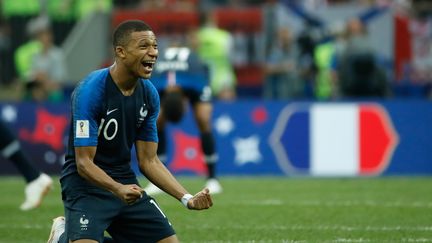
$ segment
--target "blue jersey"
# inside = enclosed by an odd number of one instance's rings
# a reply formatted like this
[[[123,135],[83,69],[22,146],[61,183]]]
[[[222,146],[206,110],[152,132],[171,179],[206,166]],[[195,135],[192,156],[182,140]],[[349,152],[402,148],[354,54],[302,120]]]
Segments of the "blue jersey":
[[[62,178],[77,173],[74,149],[81,146],[97,146],[96,154],[93,162],[114,179],[125,179],[136,178],[130,166],[131,154],[131,149],[136,140],[158,142],[156,123],[160,104],[158,92],[149,80],[140,79],[132,95],[124,96],[114,82],[108,68],[91,72],[75,89],[72,96],[72,114],[68,148],[62,172]]]
[[[180,87],[183,89],[191,90],[202,93],[205,88],[209,86],[209,74],[208,67],[199,58],[199,57],[188,48],[184,47],[170,47],[165,50],[156,63],[154,72],[151,79],[158,91],[162,91],[170,85],[175,85]]]

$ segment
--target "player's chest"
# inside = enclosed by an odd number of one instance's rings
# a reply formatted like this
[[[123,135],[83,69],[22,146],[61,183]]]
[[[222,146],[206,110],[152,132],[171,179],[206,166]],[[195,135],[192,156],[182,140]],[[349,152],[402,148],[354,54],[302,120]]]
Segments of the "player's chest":
[[[117,137],[119,133],[129,133],[136,130],[140,128],[147,117],[149,112],[148,108],[149,106],[146,102],[144,98],[135,96],[127,97],[113,97],[107,101],[101,111],[101,118],[100,120],[98,134],[104,136],[106,140],[112,140]]]

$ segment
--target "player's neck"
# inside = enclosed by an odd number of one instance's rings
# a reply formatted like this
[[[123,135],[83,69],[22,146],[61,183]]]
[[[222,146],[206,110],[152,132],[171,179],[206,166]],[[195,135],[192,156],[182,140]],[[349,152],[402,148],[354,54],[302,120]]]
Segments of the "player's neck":
[[[128,96],[132,95],[138,82],[138,78],[132,76],[125,70],[121,68],[116,64],[113,64],[110,68],[110,73],[113,80],[116,85],[122,93],[124,96]]]

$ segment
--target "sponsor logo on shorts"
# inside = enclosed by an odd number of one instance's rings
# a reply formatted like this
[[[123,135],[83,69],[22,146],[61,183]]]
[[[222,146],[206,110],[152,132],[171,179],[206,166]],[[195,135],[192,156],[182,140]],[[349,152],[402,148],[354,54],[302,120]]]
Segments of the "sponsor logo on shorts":
[[[89,222],[89,219],[86,218],[86,215],[82,215],[82,217],[80,219],[80,224],[81,230],[87,230]]]

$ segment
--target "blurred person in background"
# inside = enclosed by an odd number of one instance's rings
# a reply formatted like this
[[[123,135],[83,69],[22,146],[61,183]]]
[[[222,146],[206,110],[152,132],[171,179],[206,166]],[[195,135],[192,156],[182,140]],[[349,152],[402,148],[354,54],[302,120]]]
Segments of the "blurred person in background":
[[[403,78],[412,86],[423,86],[426,90],[423,92],[432,99],[432,2],[427,0],[411,0],[404,4],[405,12],[407,13],[406,17],[409,18],[409,37],[411,45],[411,57],[407,60],[405,60],[403,71]]]
[[[10,84],[12,82],[13,72],[14,67],[12,57],[11,59],[12,53],[10,39],[10,30],[7,24],[4,20],[2,16],[0,14],[0,74],[1,72],[0,79],[0,85]]]
[[[29,48],[27,52],[22,53],[21,46],[17,51],[17,63],[23,73],[24,82],[26,83],[26,99],[37,101],[59,102],[63,100],[63,92],[62,85],[65,80],[66,75],[66,67],[62,50],[58,47],[54,45],[53,35],[51,30],[50,21],[47,16],[40,16],[31,20],[28,25],[28,32],[33,38],[33,40],[23,46],[23,48]]]
[[[114,242],[179,242],[171,224],[154,199],[140,187],[137,176],[131,168],[131,152],[134,145],[140,171],[146,178],[183,204],[187,209],[196,210],[208,209],[213,205],[208,189],[205,188],[193,196],[183,187],[167,169],[157,156],[158,139],[156,122],[160,107],[159,95],[150,80],[159,53],[157,39],[152,29],[145,22],[137,20],[128,20],[115,27],[112,40],[115,53],[115,61],[110,67],[93,71],[78,84],[73,93],[71,104],[71,126],[66,159],[62,169],[60,181],[62,189],[62,196],[66,218],[61,216],[54,219],[48,242],[103,242],[105,230],[109,233]]]
[[[314,49],[314,61],[316,69],[316,75],[314,81],[314,96],[319,100],[329,100],[337,98],[339,95],[339,88],[337,84],[337,74],[335,70],[335,61],[340,49],[343,48],[343,38],[340,31],[335,35],[334,39],[320,43],[317,43]]]
[[[14,61],[14,53],[17,48],[23,44],[29,39],[25,30],[27,24],[29,20],[39,15],[43,8],[42,9],[41,1],[35,0],[0,0],[0,6],[1,14],[4,21],[3,23],[7,30],[8,39],[9,39],[8,51],[4,52],[6,56],[1,58],[6,59],[10,66],[3,72],[1,74],[2,81],[6,83],[12,83],[17,75],[17,71],[13,65]]]
[[[337,74],[336,76],[340,94],[343,97],[385,97],[389,95],[389,87],[387,78],[383,68],[378,65],[376,53],[372,49],[369,43],[366,27],[359,18],[352,18],[347,21],[345,35],[342,40],[338,49],[335,53],[335,62],[334,66]]]
[[[51,21],[52,33],[53,31],[54,44],[58,46],[62,45],[64,41],[68,36],[76,22],[75,9],[76,0],[45,0],[46,6],[46,12],[49,17]]]
[[[264,94],[265,98],[276,99],[299,98],[303,96],[304,86],[303,82],[299,79],[298,66],[297,62],[299,55],[299,53],[290,31],[287,27],[280,27],[277,31],[277,38],[264,65],[265,76],[264,89]]]
[[[160,94],[161,100],[161,111],[157,122],[159,142],[158,151],[158,155],[164,163],[167,157],[166,152],[167,143],[166,140],[166,126],[168,122],[178,123],[181,120],[186,109],[186,102],[190,103],[195,120],[200,133],[201,148],[205,156],[205,161],[207,168],[207,181],[205,186],[208,188],[211,194],[222,193],[222,187],[216,177],[217,151],[216,153],[215,144],[211,123],[211,116],[213,107],[211,101],[212,97],[209,85],[209,75],[208,66],[202,62],[197,54],[197,49],[199,44],[198,36],[196,31],[190,31],[187,35],[187,45],[181,45],[175,44],[165,50],[160,57],[156,66],[152,81]],[[150,183],[145,189],[146,192],[153,195],[162,192],[159,188]]]
[[[0,150],[2,157],[12,162],[13,164],[24,178],[27,184],[25,188],[25,201],[21,204],[20,209],[26,211],[39,207],[43,198],[52,187],[53,181],[47,174],[43,173],[35,167],[23,150],[18,140],[4,121],[0,120]]]
[[[123,9],[132,8],[136,8],[142,0],[113,0],[113,4],[115,7],[116,8]]]
[[[298,70],[299,76],[305,86],[304,93],[305,96],[310,98],[314,97],[314,84],[316,80],[317,70],[317,66],[315,62],[314,56],[315,50],[317,43],[316,36],[313,25],[306,21],[305,20],[304,28],[298,35],[296,40],[299,51],[298,66]]]
[[[140,0],[140,4],[138,5],[139,9],[148,10],[161,10],[165,8],[169,8],[168,7],[165,0]]]
[[[81,20],[95,13],[110,14],[111,14],[113,7],[113,0],[90,0],[92,1],[86,0],[74,0],[75,17],[77,20]]]
[[[139,9],[140,8],[144,10],[161,10],[188,11],[194,11],[199,7],[200,1],[196,0],[141,0],[139,5]]]
[[[232,57],[231,57],[233,45],[233,39],[230,33],[217,27],[214,11],[204,11],[200,13],[200,28],[198,32],[198,43],[199,41],[198,53],[201,59],[209,66],[210,74],[210,85],[213,96],[219,99],[226,100],[233,100],[236,96],[236,78],[232,62]]]

